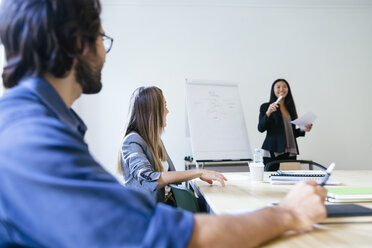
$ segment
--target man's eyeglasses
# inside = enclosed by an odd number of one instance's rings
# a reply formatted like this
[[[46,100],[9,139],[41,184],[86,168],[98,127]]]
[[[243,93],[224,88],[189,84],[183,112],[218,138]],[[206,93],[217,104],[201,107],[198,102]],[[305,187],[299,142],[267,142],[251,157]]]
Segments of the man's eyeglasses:
[[[110,49],[111,50],[113,43],[113,38],[110,37],[105,34],[102,34],[102,33],[98,35],[102,36],[103,45],[105,49],[106,53],[109,53]]]

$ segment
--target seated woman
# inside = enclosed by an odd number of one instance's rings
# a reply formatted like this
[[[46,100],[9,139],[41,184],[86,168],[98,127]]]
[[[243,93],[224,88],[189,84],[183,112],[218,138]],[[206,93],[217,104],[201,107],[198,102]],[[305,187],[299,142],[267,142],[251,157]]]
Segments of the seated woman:
[[[224,186],[225,177],[220,173],[213,171],[198,169],[177,172],[171,160],[168,155],[160,137],[166,125],[166,117],[169,112],[167,108],[165,99],[160,89],[154,86],[137,88],[132,95],[129,113],[129,118],[122,145],[121,152],[118,163],[118,170],[123,173],[124,177],[125,185],[150,192],[157,202],[172,203],[171,198],[170,189],[167,185],[173,183],[179,183],[199,177],[200,179],[212,184],[214,180],[218,181]]]

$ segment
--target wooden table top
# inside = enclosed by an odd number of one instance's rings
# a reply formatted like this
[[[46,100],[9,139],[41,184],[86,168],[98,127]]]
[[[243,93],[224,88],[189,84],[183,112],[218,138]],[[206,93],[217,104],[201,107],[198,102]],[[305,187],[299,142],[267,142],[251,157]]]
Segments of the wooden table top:
[[[250,177],[250,173],[245,172],[239,173],[223,173],[228,179],[227,184],[224,188],[217,183],[210,185],[198,179],[194,180],[193,182],[207,202],[211,209],[216,214],[238,214],[255,210],[279,202],[294,185],[271,185],[269,182],[269,175],[274,172],[265,172],[264,182],[251,182]],[[302,233],[301,234],[288,232],[279,238],[264,245],[264,247],[372,247],[372,222],[363,221],[356,223],[326,224],[318,224],[311,231]],[[372,186],[372,170],[349,170],[339,171],[335,170],[331,176],[341,182],[341,186]],[[367,203],[357,203],[372,208],[372,202]],[[340,187],[338,186],[326,186],[329,187]]]

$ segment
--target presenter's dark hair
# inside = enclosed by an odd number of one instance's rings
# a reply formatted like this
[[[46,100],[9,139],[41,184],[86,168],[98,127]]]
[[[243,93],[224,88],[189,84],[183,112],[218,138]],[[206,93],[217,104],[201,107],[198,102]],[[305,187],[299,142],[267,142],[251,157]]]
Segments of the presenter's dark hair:
[[[285,79],[278,79],[273,82],[271,89],[270,99],[270,103],[276,102],[277,98],[274,92],[274,88],[275,84],[279,82],[283,82],[287,85],[288,91],[288,93],[285,99],[284,103],[292,119],[297,119],[298,115],[297,114],[295,103],[293,99],[293,98],[289,84]]]
[[[64,77],[71,70],[74,58],[80,58],[86,46],[95,52],[95,43],[98,36],[101,23],[100,18],[101,6],[99,0],[3,0],[0,9],[0,41],[4,45],[7,62],[2,75],[4,87],[10,88],[16,85],[21,79],[31,76],[41,76],[47,72],[58,78]]]

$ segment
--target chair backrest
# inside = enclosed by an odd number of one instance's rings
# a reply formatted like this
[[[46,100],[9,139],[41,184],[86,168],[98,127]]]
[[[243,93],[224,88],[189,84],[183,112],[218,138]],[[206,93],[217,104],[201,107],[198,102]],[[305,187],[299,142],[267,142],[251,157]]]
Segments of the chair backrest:
[[[187,210],[194,213],[200,212],[200,210],[199,205],[195,196],[189,189],[183,186],[179,185],[170,184],[171,189],[177,204],[177,207]]]
[[[265,171],[276,171],[279,169],[279,165],[283,163],[288,163],[286,162],[292,163],[296,163],[305,164],[314,165],[318,167],[323,170],[324,170],[328,169],[322,165],[310,160],[276,160],[278,161],[273,161],[266,164],[265,167]]]

